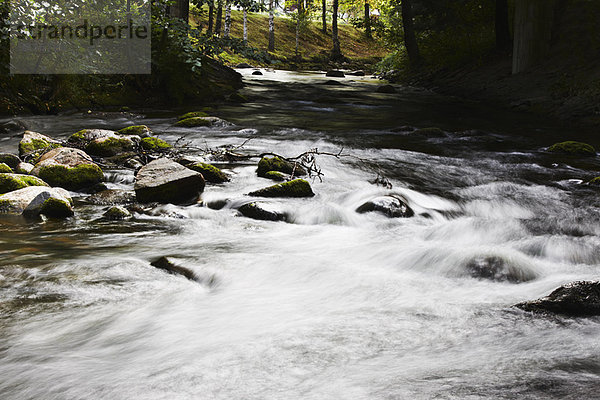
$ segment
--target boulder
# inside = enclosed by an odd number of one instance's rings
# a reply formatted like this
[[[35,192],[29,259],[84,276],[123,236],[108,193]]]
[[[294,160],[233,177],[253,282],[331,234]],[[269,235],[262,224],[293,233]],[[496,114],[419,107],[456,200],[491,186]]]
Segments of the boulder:
[[[254,202],[242,205],[238,210],[241,215],[252,219],[268,221],[285,221],[286,217],[285,214],[267,210],[263,208]]]
[[[278,171],[268,171],[264,174],[264,178],[266,178],[275,181],[282,182],[286,180],[288,176]]]
[[[8,165],[4,163],[0,163],[0,173],[6,174],[7,173],[11,173],[14,171]]]
[[[110,208],[103,214],[103,219],[112,221],[121,220],[132,218],[132,214],[125,208],[121,206],[114,206]]]
[[[167,257],[161,257],[149,263],[152,266],[161,269],[171,274],[177,275],[181,275],[190,280],[199,281],[198,277],[194,273],[194,272],[187,268],[176,265],[170,261]]]
[[[364,71],[360,70],[356,70],[358,71],[349,72],[348,75],[353,76],[359,76],[361,77],[366,75]]]
[[[161,203],[183,203],[196,201],[206,185],[202,175],[175,162],[166,158],[162,158],[151,162],[140,169],[137,174],[134,187],[137,200],[142,203],[156,202]]]
[[[20,162],[21,164],[21,159],[17,156],[12,154],[6,153],[0,153],[0,163],[3,163],[7,165],[12,169],[18,168],[17,167]]]
[[[296,179],[291,181],[278,184],[265,188],[249,193],[250,196],[267,197],[312,197],[315,195],[311,188],[310,184],[305,179]]]
[[[564,154],[572,155],[587,156],[595,156],[596,152],[594,147],[588,144],[580,142],[574,141],[566,141],[564,142],[556,143],[548,148],[549,152]]]
[[[29,131],[25,131],[22,139],[19,144],[19,153],[21,157],[25,155],[34,155],[34,157],[38,157],[44,150],[56,148],[61,146],[61,143],[49,137],[35,132]]]
[[[525,311],[537,313],[544,313],[557,314],[576,317],[587,316],[596,316],[600,315],[600,282],[586,281],[580,281],[561,286],[546,297],[537,300],[520,303],[514,306]]]
[[[378,212],[392,218],[405,218],[414,216],[413,210],[400,198],[396,196],[380,196],[366,202],[357,208],[355,212],[361,213]]]
[[[261,71],[257,70],[255,71],[254,72],[253,70],[252,75],[257,76],[261,76],[264,74]]]
[[[94,140],[112,137],[120,137],[115,131],[102,129],[83,129],[73,134],[68,138],[68,142],[72,144],[77,145],[81,147],[85,147]]]
[[[382,86],[378,86],[378,87],[376,90],[377,93],[389,94],[393,94],[396,93],[396,90],[394,86],[390,85],[380,85]]]
[[[195,111],[193,112],[189,112],[178,117],[178,121],[179,121],[191,118],[198,118],[209,117],[209,116],[206,112],[202,111]]]
[[[102,171],[83,150],[63,147],[52,150],[44,155],[36,165],[32,172],[33,175],[37,176],[52,186],[56,186],[71,190],[77,190],[92,187],[105,179]]]
[[[497,256],[486,256],[484,257],[477,257],[470,260],[465,267],[468,273],[474,278],[502,282],[520,283],[530,281],[536,278],[536,274],[534,272],[516,267],[506,260]]]
[[[331,70],[326,73],[327,78],[328,77],[331,77],[344,78],[345,76],[344,72],[339,70]]]
[[[140,138],[144,138],[150,136],[152,133],[148,126],[144,125],[133,125],[135,126],[131,126],[120,129],[118,132],[120,135],[131,136],[139,136]]]
[[[1,195],[0,196],[0,214],[4,213],[29,216],[36,216],[42,214],[54,218],[66,218],[73,215],[72,200],[67,191],[60,188],[52,188],[41,186],[31,186]]]
[[[19,174],[31,174],[32,170],[34,169],[34,165],[29,163],[24,162],[20,162],[15,169],[15,172]]]
[[[142,148],[147,151],[157,151],[166,150],[172,148],[170,144],[161,139],[154,137],[146,137],[142,138],[140,144]]]
[[[264,157],[259,161],[257,169],[257,175],[260,177],[266,177],[267,172],[271,171],[275,171],[282,172],[286,174],[297,176],[302,176],[306,175],[306,171],[298,164],[288,161],[276,156],[272,157]]]
[[[99,205],[106,205],[129,204],[134,203],[136,199],[135,192],[117,189],[109,189],[96,193],[88,197],[86,201],[92,204]]]
[[[187,167],[197,172],[201,173],[204,178],[206,182],[215,183],[223,183],[229,181],[229,177],[220,169],[210,164],[200,162],[188,165]]]
[[[28,175],[8,173],[0,173],[0,194],[2,194],[21,189],[26,187],[33,186],[44,186],[48,187],[49,185],[42,180],[34,176]]]
[[[124,152],[133,151],[140,140],[140,137],[135,135],[124,136],[110,130],[98,129],[85,129],[75,133],[69,137],[68,141],[77,147],[84,148],[88,154],[97,156],[106,157],[114,156]]]
[[[180,127],[190,128],[197,127],[209,127],[219,125],[223,125],[224,121],[217,117],[193,117],[181,120],[175,123],[175,126]]]

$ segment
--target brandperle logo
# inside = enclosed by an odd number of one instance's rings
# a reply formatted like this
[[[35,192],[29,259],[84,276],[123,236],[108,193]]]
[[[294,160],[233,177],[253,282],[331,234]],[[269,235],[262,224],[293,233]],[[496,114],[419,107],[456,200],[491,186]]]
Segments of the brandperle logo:
[[[52,2],[25,0],[15,0],[11,3],[10,24],[10,73],[15,74],[150,74],[151,65],[150,0],[88,1],[84,0],[56,1]]]

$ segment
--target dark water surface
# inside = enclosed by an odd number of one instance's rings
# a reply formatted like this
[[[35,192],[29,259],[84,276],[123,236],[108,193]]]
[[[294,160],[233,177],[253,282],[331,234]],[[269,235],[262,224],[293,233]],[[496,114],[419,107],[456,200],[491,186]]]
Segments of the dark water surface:
[[[200,206],[162,206],[155,216],[137,215],[133,221],[98,222],[105,208],[90,205],[77,193],[76,218],[65,222],[26,222],[18,218],[0,218],[0,399],[476,399],[481,398],[598,399],[600,372],[600,319],[558,319],[533,317],[509,307],[513,304],[545,295],[561,284],[577,280],[598,279],[600,263],[600,191],[583,183],[600,172],[599,162],[557,158],[544,152],[544,148],[561,138],[578,136],[555,122],[439,96],[419,89],[400,88],[397,94],[376,94],[373,81],[343,79],[344,86],[326,86],[321,76],[276,71],[257,78],[246,76],[249,104],[218,108],[215,114],[234,124],[222,128],[173,129],[175,112],[150,111],[144,116],[99,114],[21,118],[31,130],[63,138],[82,128],[120,128],[131,123],[144,123],[162,138],[173,142],[184,135],[187,144],[200,148],[245,144],[243,152],[273,151],[290,157],[312,148],[352,155],[344,158],[320,157],[324,180],[312,182],[315,198],[271,201],[270,206],[290,214],[292,223],[260,222],[236,216],[233,206],[244,199],[244,194],[270,183],[256,176],[254,164],[230,166],[231,183],[207,187],[202,200],[231,199],[228,207],[218,211]],[[378,214],[357,214],[354,210],[369,198],[388,193],[403,195],[418,215],[409,219],[390,219]],[[500,260],[511,274],[529,279],[520,284],[472,278],[469,265],[488,259]],[[206,285],[151,268],[150,260],[165,255],[194,271]],[[133,171],[107,171],[110,188],[132,188]],[[443,135],[415,135],[403,126],[443,128]],[[391,190],[369,183],[379,169],[394,184]],[[21,135],[0,137],[1,151],[14,151]]]

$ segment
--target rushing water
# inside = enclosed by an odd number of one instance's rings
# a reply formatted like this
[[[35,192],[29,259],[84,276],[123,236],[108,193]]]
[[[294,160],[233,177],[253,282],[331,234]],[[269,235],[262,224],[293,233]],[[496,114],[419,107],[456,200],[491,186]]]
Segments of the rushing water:
[[[227,207],[219,211],[200,206],[163,206],[154,216],[137,215],[134,221],[100,222],[104,208],[90,205],[79,195],[75,220],[30,222],[14,219],[0,219],[0,399],[296,399],[598,398],[600,371],[600,319],[538,318],[511,308],[514,303],[543,296],[561,284],[577,280],[598,279],[600,260],[600,197],[597,190],[582,183],[600,171],[596,161],[582,165],[548,156],[542,149],[566,133],[551,121],[541,121],[407,88],[394,95],[375,94],[372,82],[344,80],[345,86],[322,86],[323,78],[277,71],[258,78],[247,76],[249,104],[219,108],[216,114],[234,124],[223,128],[189,130],[172,128],[174,112],[155,112],[138,117],[115,114],[22,118],[30,129],[62,138],[84,127],[119,128],[133,122],[147,124],[164,139],[173,141],[184,135],[187,144],[201,148],[244,144],[245,152],[273,151],[290,157],[311,148],[354,156],[318,158],[325,177],[312,183],[316,198],[270,201],[268,206],[289,213],[292,223],[256,221],[237,216],[233,206],[247,193],[269,183],[255,174],[255,165],[238,164],[229,168],[231,183],[206,187],[204,201],[230,199]],[[379,214],[357,214],[354,210],[364,201],[384,193],[402,194],[418,215],[408,219],[389,219]],[[510,273],[529,279],[521,284],[472,278],[469,265],[489,258],[502,261]],[[196,272],[201,284],[150,267],[150,260],[165,255]],[[108,172],[110,188],[132,188],[133,172],[124,170]],[[448,132],[440,137],[422,137],[398,128],[404,125],[441,127]],[[391,190],[372,185],[378,168],[394,184]],[[19,137],[2,137],[1,150],[15,151]]]

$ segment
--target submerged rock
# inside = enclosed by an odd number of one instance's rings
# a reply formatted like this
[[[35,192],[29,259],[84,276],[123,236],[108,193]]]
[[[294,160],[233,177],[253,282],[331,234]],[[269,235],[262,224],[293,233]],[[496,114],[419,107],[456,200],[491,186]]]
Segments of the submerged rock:
[[[0,173],[0,194],[2,194],[21,189],[31,186],[49,186],[46,182],[34,176],[28,175],[8,173]]]
[[[261,76],[264,74],[261,71],[257,70],[255,71],[254,72],[253,70],[252,75],[257,76]]]
[[[586,156],[595,156],[596,152],[594,147],[588,144],[580,142],[574,141],[567,141],[563,142],[557,143],[548,148],[549,152],[564,154]]]
[[[13,170],[8,165],[4,163],[0,163],[0,173],[9,173],[9,174],[13,172]]]
[[[222,124],[225,122],[221,119],[216,117],[190,117],[192,118],[187,118],[179,121],[175,123],[175,126],[180,127],[190,128],[197,127],[209,127]]]
[[[333,77],[344,78],[345,76],[344,72],[339,70],[331,70],[326,73],[327,78],[328,77]]]
[[[198,277],[194,273],[194,272],[187,268],[176,265],[170,261],[167,257],[161,257],[155,260],[150,263],[151,266],[161,269],[171,274],[177,275],[181,275],[190,280],[199,281]]]
[[[21,159],[17,156],[12,154],[6,153],[0,153],[0,163],[3,163],[7,165],[12,169],[16,169],[19,164],[20,162],[21,164]]]
[[[199,118],[208,117],[210,115],[203,111],[195,111],[193,112],[189,112],[178,117],[178,121],[179,121],[191,118],[196,118],[201,117]]]
[[[134,203],[136,199],[135,192],[117,189],[107,189],[94,194],[90,196],[86,199],[89,203],[99,205],[106,205],[129,204]]]
[[[44,155],[36,165],[32,172],[33,175],[37,176],[52,186],[56,186],[71,190],[77,190],[92,187],[105,179],[102,171],[84,151],[72,148],[61,147],[50,151]]]
[[[257,169],[257,175],[260,177],[267,177],[266,174],[271,171],[276,171],[291,175],[298,176],[302,176],[306,175],[306,170],[298,164],[288,161],[276,156],[272,157],[264,157],[259,161]]]
[[[285,221],[286,217],[285,214],[273,211],[270,211],[263,208],[258,204],[254,202],[245,204],[238,209],[239,213],[244,216],[252,219],[270,221]]]
[[[327,86],[343,86],[345,85],[341,82],[336,80],[328,80],[320,84]]]
[[[414,216],[414,212],[401,198],[394,196],[380,196],[366,202],[356,209],[356,213],[379,212],[391,218],[405,218]]]
[[[579,317],[580,316],[596,316],[600,315],[600,282],[586,281],[580,281],[561,286],[546,297],[537,300],[520,303],[514,306],[523,310],[538,313],[548,313]]]
[[[536,278],[536,276],[532,271],[524,270],[513,265],[503,258],[495,256],[488,256],[486,257],[480,257],[470,260],[465,267],[467,271],[473,278],[484,279],[501,282],[506,281],[513,283],[520,283],[530,281]]]
[[[389,94],[393,94],[396,93],[396,90],[394,86],[390,85],[380,85],[382,86],[378,86],[378,87],[376,90],[377,93]]]
[[[128,135],[139,136],[140,138],[144,138],[150,136],[152,133],[148,126],[144,125],[134,125],[132,126],[126,127],[119,130],[118,133],[122,135]]]
[[[229,177],[220,169],[210,164],[200,162],[188,165],[187,167],[197,172],[201,173],[204,178],[206,182],[215,183],[223,183],[229,181]]]
[[[52,188],[40,186],[32,186],[0,195],[0,213],[30,216],[36,216],[41,214],[55,218],[66,218],[73,215],[72,200],[66,190],[59,188]]]
[[[146,203],[153,202],[178,204],[196,201],[203,190],[205,185],[205,181],[202,175],[173,161],[166,158],[162,158],[151,162],[139,170],[137,174],[134,188],[136,193],[136,197],[139,202]]]
[[[366,75],[364,71],[360,70],[356,70],[358,71],[349,72],[348,75],[353,76],[364,76]]]
[[[592,185],[596,186],[600,186],[600,177],[597,177],[590,180],[589,184]]]
[[[62,146],[60,142],[49,137],[35,132],[29,131],[25,131],[22,139],[19,144],[19,153],[21,157],[25,155],[34,155],[34,158],[36,158],[45,150],[55,148]]]
[[[288,176],[278,171],[269,171],[264,174],[264,178],[266,178],[275,181],[282,182],[286,180]]]
[[[128,219],[132,217],[132,214],[125,208],[121,206],[114,206],[110,208],[103,214],[103,218],[107,220],[112,220],[112,221]]]
[[[305,179],[296,179],[288,182],[278,184],[265,188],[249,193],[250,196],[269,197],[312,197],[315,195],[311,188],[310,184]]]

